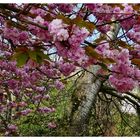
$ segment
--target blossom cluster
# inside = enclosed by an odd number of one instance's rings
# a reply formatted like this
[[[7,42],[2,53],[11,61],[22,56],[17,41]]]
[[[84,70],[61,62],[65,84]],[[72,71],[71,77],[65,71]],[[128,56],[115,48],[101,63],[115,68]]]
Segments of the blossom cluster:
[[[115,61],[115,64],[108,65],[108,67],[112,73],[110,77],[109,78],[109,82],[120,92],[125,92],[130,90],[130,91],[137,85],[139,85],[140,73],[140,71],[136,66],[132,65],[132,63],[130,59],[133,56],[131,55],[130,55],[128,50],[126,49],[122,49],[120,53],[117,49],[110,49],[110,47],[108,43],[105,43],[100,45],[96,48],[96,51],[104,56],[104,57],[111,58]]]

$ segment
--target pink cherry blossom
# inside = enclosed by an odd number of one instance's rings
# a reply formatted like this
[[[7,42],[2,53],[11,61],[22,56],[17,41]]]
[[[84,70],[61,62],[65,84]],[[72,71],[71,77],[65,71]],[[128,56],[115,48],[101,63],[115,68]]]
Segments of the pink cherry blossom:
[[[57,80],[56,79],[55,83],[54,83],[57,89],[61,90],[65,87],[63,83],[61,81]]]
[[[67,40],[69,36],[67,29],[64,29],[69,25],[64,24],[62,20],[60,19],[55,19],[48,25],[48,29],[53,38],[54,41],[58,40],[59,41]]]

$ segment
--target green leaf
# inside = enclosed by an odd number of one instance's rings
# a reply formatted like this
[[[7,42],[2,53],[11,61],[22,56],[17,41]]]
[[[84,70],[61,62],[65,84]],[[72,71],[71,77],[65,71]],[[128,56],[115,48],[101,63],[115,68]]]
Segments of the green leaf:
[[[49,56],[46,54],[43,53],[45,52],[39,51],[37,52],[37,56],[43,57],[41,58],[44,59],[50,60]]]
[[[129,45],[125,42],[121,40],[117,41],[117,44],[123,48],[125,48],[129,50],[134,50],[134,48],[133,47]]]
[[[140,68],[140,59],[132,59],[132,61],[131,59],[132,63],[136,65]]]
[[[29,51],[28,53],[30,58],[33,60],[37,61],[37,52],[35,51]]]
[[[103,63],[99,63],[99,65],[104,69],[102,70],[108,71],[108,70],[107,66]]]
[[[102,58],[100,59],[103,63],[108,64],[112,64],[116,62],[111,58]]]
[[[37,57],[37,62],[41,64],[43,60],[41,56],[37,55],[36,59]]]
[[[17,66],[21,67],[22,66],[25,64],[26,64],[27,60],[29,59],[29,55],[26,53],[18,53],[16,58],[17,62]]]
[[[28,53],[30,58],[35,61],[39,63],[40,63],[45,59],[50,60],[49,56],[46,54],[44,54],[44,52],[40,50],[37,49],[33,51],[29,51]]]
[[[95,25],[93,23],[86,21],[85,22],[82,18],[78,17],[72,20],[72,22],[78,26],[82,28],[83,27],[87,28],[90,32],[94,30],[95,29]]]
[[[85,51],[88,56],[95,58],[98,60],[100,59],[101,55],[97,53],[93,47],[89,46],[87,46],[86,48],[85,46]]]
[[[75,24],[81,28],[82,27],[84,27],[88,29],[90,31],[88,32],[92,32],[95,28],[95,25],[93,23],[86,21],[85,22],[82,18],[78,17],[77,17],[73,19],[71,19],[63,15],[59,15],[55,18],[62,19],[64,23],[71,25]]]

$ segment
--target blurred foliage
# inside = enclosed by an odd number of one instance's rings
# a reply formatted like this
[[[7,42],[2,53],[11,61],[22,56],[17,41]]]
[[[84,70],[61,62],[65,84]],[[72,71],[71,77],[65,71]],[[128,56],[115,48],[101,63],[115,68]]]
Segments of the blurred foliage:
[[[58,91],[53,89],[50,93],[51,98],[47,101],[43,103],[47,106],[49,106],[50,105],[57,109],[54,113],[50,114],[42,114],[36,113],[34,117],[33,117],[29,115],[26,117],[22,117],[22,119],[17,121],[20,125],[19,132],[20,136],[69,136],[70,117],[71,105],[71,97],[74,90],[75,86],[71,80],[67,85],[64,90]],[[113,103],[112,101],[108,101],[102,100],[98,97],[97,96],[97,101],[94,105],[90,115],[89,123],[88,125],[87,136],[140,136],[140,127],[138,124],[138,119],[137,114],[134,114],[117,110],[119,109],[121,105],[117,99],[113,99]],[[55,128],[48,128],[48,123],[52,121],[56,123],[57,127]],[[117,108],[115,105],[117,102]],[[102,99],[104,98],[102,95]]]

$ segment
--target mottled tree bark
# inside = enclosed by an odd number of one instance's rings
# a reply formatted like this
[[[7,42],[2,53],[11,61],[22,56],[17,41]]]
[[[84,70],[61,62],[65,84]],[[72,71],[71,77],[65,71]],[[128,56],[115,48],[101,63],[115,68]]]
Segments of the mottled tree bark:
[[[96,96],[100,89],[102,83],[100,79],[99,79],[94,75],[88,72],[85,73],[85,74],[80,80],[78,84],[74,93],[75,99],[73,102],[73,108],[74,108],[71,113],[72,113],[71,123],[70,130],[70,135],[77,136],[86,135],[87,126],[88,124],[88,120],[90,115],[89,115],[94,103],[96,102]],[[97,68],[92,66],[87,70],[90,71],[96,74],[95,71]],[[76,102],[79,102],[78,105],[74,106],[75,103],[76,105]]]

